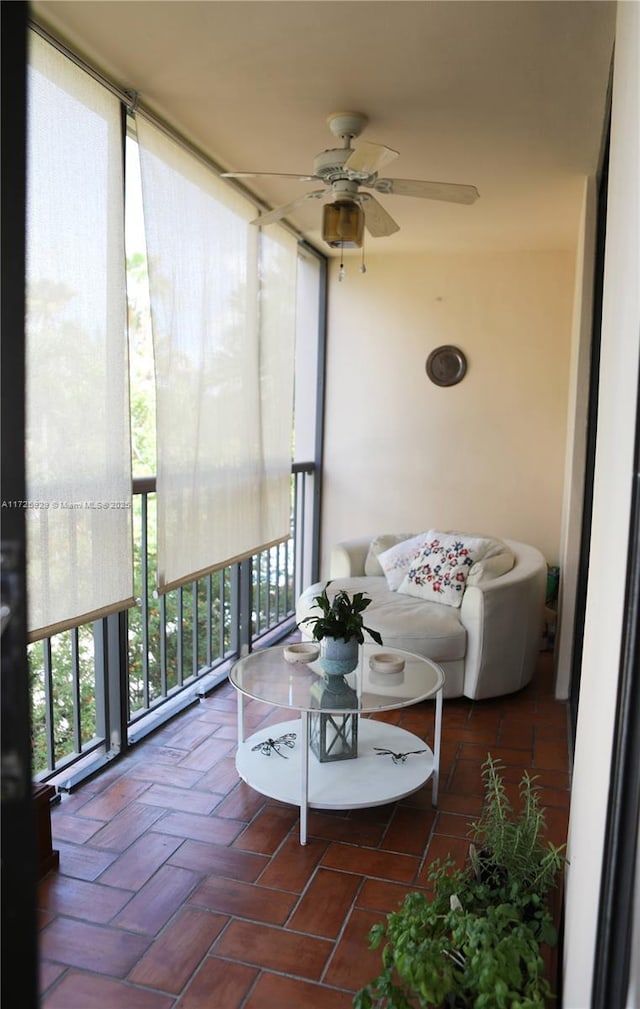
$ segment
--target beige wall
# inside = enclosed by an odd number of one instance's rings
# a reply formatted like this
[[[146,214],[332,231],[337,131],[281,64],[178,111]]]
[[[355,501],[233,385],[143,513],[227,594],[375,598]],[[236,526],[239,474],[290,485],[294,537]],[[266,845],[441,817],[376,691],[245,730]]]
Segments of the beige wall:
[[[326,575],[330,545],[346,537],[386,531],[418,530],[434,526],[489,533],[530,542],[542,550],[550,564],[559,562],[574,274],[574,255],[565,251],[472,255],[387,256],[368,249],[366,275],[358,273],[358,259],[347,258],[347,277],[339,284],[335,259],[331,265],[329,291],[327,395],[321,575]],[[455,344],[466,353],[469,368],[463,381],[452,388],[439,388],[428,380],[424,367],[429,352],[441,344]]]

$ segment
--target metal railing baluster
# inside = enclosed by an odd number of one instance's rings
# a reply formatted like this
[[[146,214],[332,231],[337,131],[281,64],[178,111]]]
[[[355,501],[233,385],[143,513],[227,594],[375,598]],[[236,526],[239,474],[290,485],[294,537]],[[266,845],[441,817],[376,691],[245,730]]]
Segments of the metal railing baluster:
[[[149,583],[148,556],[148,493],[144,491],[141,496],[141,608],[142,654],[141,658],[145,707],[149,706],[149,594],[148,587]]]
[[[80,676],[79,645],[79,629],[77,627],[70,629],[71,643],[72,685],[73,710],[72,714],[73,722],[73,735],[75,752],[80,753],[82,749],[81,701]]]
[[[193,677],[197,677],[199,668],[198,662],[199,648],[199,617],[198,592],[199,582],[195,580],[192,584],[192,657],[191,668]]]
[[[46,746],[48,766],[54,770],[56,766],[54,728],[53,684],[52,677],[52,649],[51,640],[49,636],[43,642],[44,699],[45,713]]]
[[[212,579],[213,577],[210,573],[206,578],[206,609],[205,630],[206,636],[205,647],[206,663],[209,668],[212,664],[212,657],[213,653],[212,646],[212,602],[213,598]]]
[[[167,650],[167,608],[166,595],[162,594],[159,599],[159,606],[160,618],[159,622],[160,638],[160,671],[159,669],[160,681],[166,691],[167,675],[167,665],[168,661]]]
[[[265,551],[266,555],[265,591],[266,598],[265,611],[265,629],[270,629],[271,625],[272,599],[272,549]]]

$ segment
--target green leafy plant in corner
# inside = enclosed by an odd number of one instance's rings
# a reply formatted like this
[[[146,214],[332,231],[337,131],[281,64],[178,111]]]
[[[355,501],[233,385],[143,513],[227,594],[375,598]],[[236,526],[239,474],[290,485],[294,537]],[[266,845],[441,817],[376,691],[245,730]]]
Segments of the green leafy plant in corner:
[[[481,816],[471,827],[473,842],[470,846],[470,859],[472,868],[477,878],[485,880],[499,889],[505,885],[517,886],[520,892],[529,894],[531,899],[544,897],[556,882],[565,860],[561,848],[543,840],[546,827],[545,814],[540,804],[539,789],[534,780],[525,770],[519,785],[520,809],[516,814],[509,800],[501,773],[504,768],[489,755],[482,766],[485,791],[485,800]]]
[[[487,902],[487,888],[459,870],[452,870],[452,863],[435,861],[429,873],[434,888],[433,897],[420,893],[409,893],[400,909],[387,916],[386,924],[374,926],[370,934],[371,948],[378,948],[385,941],[382,953],[383,968],[379,976],[355,995],[354,1009],[411,1009],[433,1007],[457,1009],[543,1009],[552,990],[544,976],[544,962],[540,953],[540,943],[532,927],[523,921],[518,901]]]
[[[514,813],[502,781],[499,764],[489,756],[483,767],[485,803],[481,817],[473,825],[469,859],[462,869],[450,859],[433,861],[428,876],[432,893],[409,893],[400,908],[371,930],[369,937],[371,948],[382,948],[382,971],[355,995],[353,1005],[360,1009],[544,1009],[552,993],[544,972],[541,944],[554,945],[557,940],[547,896],[557,880],[564,859],[560,849],[541,840],[546,825],[534,781],[525,773],[520,785],[521,812]]]
[[[364,592],[356,592],[351,597],[346,590],[338,590],[331,600],[326,592],[331,582],[328,581],[321,593],[314,597],[314,604],[321,612],[317,615],[310,615],[299,622],[298,627],[309,623],[314,640],[320,641],[325,638],[343,639],[347,641],[355,638],[361,645],[364,641],[364,632],[368,633],[377,644],[382,645],[382,638],[378,631],[366,626],[362,614],[372,601]]]

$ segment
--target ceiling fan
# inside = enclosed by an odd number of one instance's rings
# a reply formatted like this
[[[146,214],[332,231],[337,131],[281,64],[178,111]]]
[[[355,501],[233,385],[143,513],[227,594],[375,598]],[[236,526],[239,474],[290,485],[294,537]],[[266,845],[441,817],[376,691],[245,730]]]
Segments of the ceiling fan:
[[[379,177],[380,171],[398,156],[398,152],[384,145],[364,142],[353,148],[351,142],[360,135],[368,121],[365,114],[350,112],[333,114],[327,118],[329,129],[342,142],[342,146],[325,150],[315,157],[311,175],[262,172],[225,172],[222,177],[235,178],[273,177],[296,179],[301,182],[321,182],[324,188],[308,192],[289,203],[262,214],[250,223],[262,226],[278,221],[308,200],[318,200],[331,196],[333,201],[324,205],[322,237],[332,248],[362,247],[364,225],[373,237],[386,237],[399,230],[399,225],[371,193],[361,191],[360,186],[387,195],[400,195],[465,204],[473,204],[479,195],[475,186],[440,182]]]

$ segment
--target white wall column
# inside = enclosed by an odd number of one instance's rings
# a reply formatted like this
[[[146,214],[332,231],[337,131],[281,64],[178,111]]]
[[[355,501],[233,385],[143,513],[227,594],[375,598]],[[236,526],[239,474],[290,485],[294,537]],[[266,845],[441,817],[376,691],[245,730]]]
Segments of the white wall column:
[[[639,134],[640,112],[638,69],[640,61],[640,5],[633,1],[618,4],[614,76],[604,284],[599,405],[589,582],[569,831],[564,958],[564,1009],[585,1009],[590,1005],[602,866],[606,817],[624,609],[634,440],[637,421],[637,398],[640,345],[640,223],[639,202],[640,180]]]

